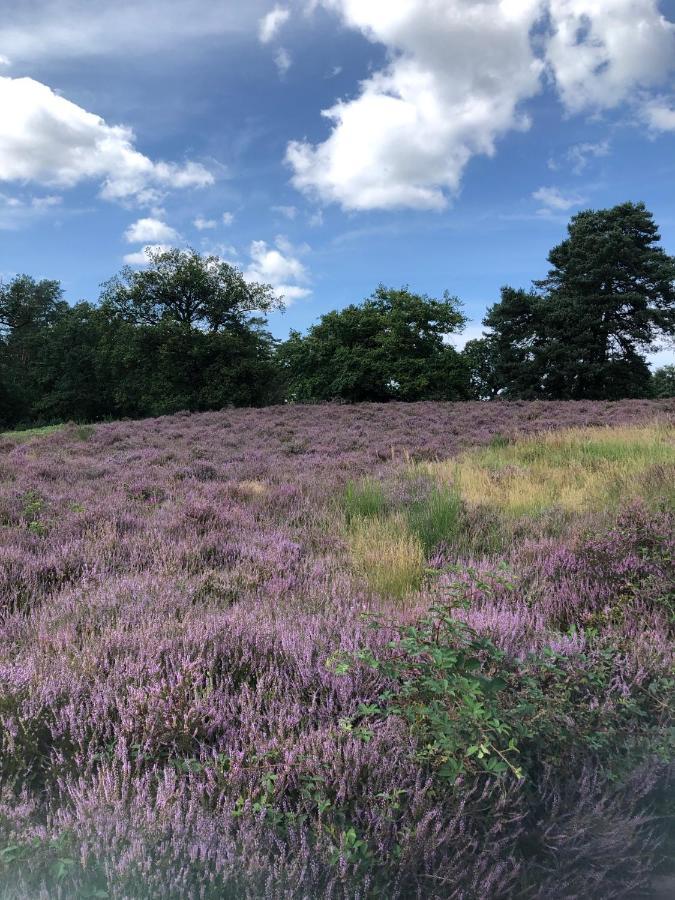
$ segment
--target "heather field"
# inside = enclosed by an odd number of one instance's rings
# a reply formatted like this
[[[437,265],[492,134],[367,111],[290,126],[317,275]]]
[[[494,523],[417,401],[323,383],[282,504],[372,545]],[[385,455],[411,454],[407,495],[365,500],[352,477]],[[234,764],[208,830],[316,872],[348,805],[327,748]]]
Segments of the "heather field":
[[[0,436],[0,898],[239,898],[362,900],[369,898],[540,899],[661,897],[672,852],[672,736],[675,509],[675,401],[300,406],[234,410]]]

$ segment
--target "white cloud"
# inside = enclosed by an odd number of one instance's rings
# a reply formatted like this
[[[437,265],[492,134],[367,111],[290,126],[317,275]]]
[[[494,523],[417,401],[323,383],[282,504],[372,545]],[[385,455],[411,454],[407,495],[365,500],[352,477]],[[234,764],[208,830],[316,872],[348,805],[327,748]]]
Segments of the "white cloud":
[[[295,220],[298,211],[296,207],[291,205],[289,206],[282,206],[273,206],[272,211],[281,215],[290,220]]]
[[[610,146],[608,139],[599,143],[585,142],[574,145],[569,149],[566,155],[566,160],[572,164],[572,172],[577,175],[581,174],[586,168],[590,159],[609,156]]]
[[[271,247],[264,241],[253,241],[250,250],[251,262],[244,275],[247,280],[271,284],[277,294],[281,294],[287,303],[306,297],[312,292],[306,285],[309,280],[309,275],[305,266],[297,257],[299,253],[307,252],[309,248],[305,245],[299,248],[293,247],[282,235],[275,240],[276,247]]]
[[[207,219],[201,216],[199,216],[194,220],[193,224],[196,229],[200,231],[212,229],[216,228],[218,224],[216,220],[212,219]]]
[[[331,136],[322,144],[293,141],[287,149],[287,161],[293,170],[293,184],[302,191],[350,209],[409,207],[440,209],[447,204],[447,192],[456,193],[466,164],[476,154],[493,154],[497,138],[509,130],[528,126],[518,104],[539,91],[542,62],[536,58],[530,42],[530,31],[540,13],[540,0],[496,0],[480,3],[469,0],[404,0],[395,4],[376,0],[322,0],[323,5],[336,11],[347,25],[360,31],[371,41],[387,45],[390,63],[361,84],[357,98],[338,102],[322,114],[333,124]]]
[[[572,112],[610,108],[631,97],[634,91],[661,83],[675,66],[675,26],[660,13],[658,0],[547,0],[553,32],[547,43],[546,58],[556,82],[557,88],[567,109]]]
[[[100,117],[87,111],[57,94],[46,85],[29,78],[0,77],[0,181],[34,182],[42,185],[68,188],[88,179],[101,182],[101,197],[112,200],[134,200],[143,203],[156,201],[164,190],[172,188],[202,187],[213,183],[213,176],[200,164],[191,161],[181,165],[160,161],[154,162],[135,148],[133,130],[122,125],[110,126]]]
[[[260,17],[269,4],[269,0],[249,0],[245,3],[222,0],[98,0],[25,0],[13,3],[6,0],[0,4],[0,53],[7,53],[16,61],[105,56],[119,58],[178,47],[182,57],[193,51],[203,53],[203,39],[226,35],[245,35],[254,32]]]
[[[222,215],[222,221],[225,226],[230,226],[234,223],[235,215],[231,212],[224,212]]]
[[[445,341],[459,351],[463,350],[465,346],[469,341],[483,338],[487,329],[478,322],[468,322],[462,333],[451,333],[446,336]]]
[[[355,98],[339,100],[322,114],[331,123],[331,133],[323,143],[290,142],[286,156],[296,188],[324,202],[337,202],[347,209],[384,209],[398,207],[441,209],[458,190],[465,167],[474,156],[494,153],[497,140],[512,129],[528,127],[521,104],[541,91],[546,71],[569,113],[595,112],[625,103],[638,106],[650,98],[649,90],[665,81],[675,66],[675,25],[661,14],[657,0],[396,0],[315,0],[314,5],[334,11],[346,25],[387,50],[388,63],[362,82]],[[671,107],[647,107],[652,129],[671,128]],[[570,161],[581,171],[586,163],[581,157]]]
[[[147,245],[140,250],[132,252],[123,256],[123,262],[128,265],[137,266],[146,266],[149,262],[148,252],[165,252],[171,249],[168,245],[162,244],[155,244],[153,245]]]
[[[128,243],[161,242],[174,241],[179,240],[179,235],[172,227],[158,219],[149,217],[139,219],[126,230],[124,235],[125,239]]]
[[[292,64],[292,58],[289,52],[285,48],[281,47],[277,51],[274,58],[274,61],[280,76],[283,77],[289,70]]]
[[[561,212],[565,212],[584,203],[585,199],[577,195],[565,196],[557,187],[541,187],[531,195],[545,206],[543,211],[548,212],[552,211]]]
[[[10,60],[7,56],[0,54],[0,66],[8,66],[12,65]]]
[[[30,225],[35,221],[43,218],[62,204],[62,197],[55,195],[33,196],[22,197],[0,193],[0,230],[15,230]]]
[[[290,9],[277,5],[260,20],[259,27],[259,39],[264,45],[274,40],[283,26],[288,20],[290,16]]]
[[[675,131],[675,103],[671,100],[665,97],[656,97],[644,103],[643,112],[643,117],[650,129],[656,132],[664,132]]]

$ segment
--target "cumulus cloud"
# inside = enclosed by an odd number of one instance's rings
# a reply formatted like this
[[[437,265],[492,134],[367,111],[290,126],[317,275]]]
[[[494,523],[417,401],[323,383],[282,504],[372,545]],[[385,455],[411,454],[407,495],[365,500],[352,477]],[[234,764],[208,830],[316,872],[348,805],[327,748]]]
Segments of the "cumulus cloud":
[[[234,223],[235,215],[231,212],[224,212],[222,215],[222,221],[225,226],[230,226]]]
[[[583,197],[576,195],[565,196],[558,187],[541,187],[532,194],[533,198],[543,204],[543,212],[565,212],[575,207],[582,205],[585,201]]]
[[[510,129],[526,127],[527,121],[519,109],[520,102],[538,92],[542,62],[535,57],[529,35],[539,13],[539,0],[476,3],[471,0],[406,0],[400,3],[384,3],[377,0],[322,0],[323,5],[335,10],[347,25],[360,31],[371,41],[386,44],[391,56],[389,64],[362,83],[356,99],[340,101],[322,114],[333,124],[332,134],[319,146],[297,141],[288,146],[286,159],[293,170],[293,184],[302,191],[350,209],[409,207],[440,209],[447,204],[446,192],[457,191],[465,167],[474,154],[493,154],[497,138]]]
[[[2,54],[0,54],[0,67],[5,67],[10,65],[11,63],[10,59],[6,56]]]
[[[675,65],[675,26],[660,13],[658,0],[548,0],[552,31],[547,43],[546,57],[565,107],[572,112],[612,108],[630,97],[636,89],[649,87],[662,82]]]
[[[379,0],[316,0],[316,4],[336,13],[346,25],[388,50],[388,64],[362,82],[355,98],[340,100],[322,113],[332,126],[329,137],[319,145],[297,140],[288,145],[286,156],[296,188],[324,202],[337,202],[347,209],[401,208],[442,209],[458,189],[466,165],[477,154],[493,154],[498,138],[512,130],[529,126],[522,104],[542,90],[546,73],[569,113],[594,112],[624,103],[644,104],[646,92],[664,81],[675,65],[675,26],[660,13],[658,0],[400,0],[396,3]],[[654,129],[670,125],[670,107],[650,106]]]
[[[590,159],[609,156],[610,148],[609,140],[604,141],[595,143],[591,142],[584,142],[576,144],[569,148],[566,155],[566,159],[571,165],[573,174],[579,175],[587,168]]]
[[[62,202],[62,197],[58,195],[29,196],[25,197],[10,195],[0,192],[0,230],[15,230],[30,224],[36,220],[43,218],[53,210],[58,209]]]
[[[155,218],[150,217],[139,219],[126,230],[124,235],[125,239],[128,243],[161,242],[174,241],[179,240],[179,236],[175,229],[164,222]]]
[[[147,245],[141,249],[130,253],[123,256],[123,262],[128,265],[137,266],[143,266],[149,264],[149,252],[164,252],[171,249],[169,245],[163,244],[155,244],[153,245]]]
[[[672,101],[665,97],[655,97],[645,103],[642,113],[643,117],[650,129],[655,132],[666,132],[675,131],[675,102]]]
[[[160,161],[153,161],[136,149],[133,131],[122,125],[108,125],[103,119],[60,96],[47,86],[30,78],[0,77],[0,181],[34,182],[43,185],[67,188],[89,179],[101,183],[101,197],[121,201],[156,202],[162,191],[171,188],[203,187],[214,183],[213,175],[203,166],[193,161],[182,165]]]
[[[251,261],[244,274],[247,280],[270,284],[278,294],[282,295],[287,304],[306,297],[312,292],[306,285],[309,281],[309,274],[304,264],[298,259],[298,255],[308,251],[306,245],[296,249],[284,236],[278,236],[275,242],[275,247],[271,247],[264,241],[253,241],[249,250]]]
[[[283,26],[288,20],[290,16],[290,9],[277,5],[260,20],[259,27],[259,39],[264,44],[269,43],[275,39]]]

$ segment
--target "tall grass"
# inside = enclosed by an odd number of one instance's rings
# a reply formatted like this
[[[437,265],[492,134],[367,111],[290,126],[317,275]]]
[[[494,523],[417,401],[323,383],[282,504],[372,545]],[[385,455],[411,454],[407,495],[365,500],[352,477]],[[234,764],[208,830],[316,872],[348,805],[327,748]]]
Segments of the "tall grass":
[[[374,479],[368,478],[357,482],[349,481],[346,486],[343,501],[347,522],[351,523],[354,519],[360,519],[385,515],[387,507],[387,502],[382,485]]]
[[[371,589],[383,595],[399,600],[421,586],[425,563],[439,545],[453,542],[459,530],[462,505],[456,490],[443,485],[430,485],[424,477],[421,492],[418,485],[420,472],[416,468],[412,468],[403,475],[402,483],[404,498],[396,498],[395,484],[384,485],[373,478],[347,484],[342,498],[347,527],[349,545],[356,569],[365,576]],[[408,497],[411,486],[414,497]]]
[[[427,556],[431,555],[439,545],[453,543],[456,539],[461,526],[462,503],[458,493],[444,485],[433,488],[427,497],[410,505],[405,513],[409,528],[418,538]]]
[[[358,571],[365,576],[371,589],[384,596],[399,600],[420,588],[424,572],[425,557],[423,547],[419,539],[409,531],[406,520],[400,512],[386,517],[359,517],[352,520],[350,531],[350,547],[354,564]]]
[[[493,507],[510,516],[534,515],[556,508],[575,513],[591,510],[614,509],[621,503],[640,497],[648,501],[672,500],[675,481],[675,431],[672,427],[650,425],[639,427],[628,427],[573,429],[526,437],[509,444],[496,444],[466,453],[458,459],[429,465],[428,470],[441,484],[453,484],[468,504]]]

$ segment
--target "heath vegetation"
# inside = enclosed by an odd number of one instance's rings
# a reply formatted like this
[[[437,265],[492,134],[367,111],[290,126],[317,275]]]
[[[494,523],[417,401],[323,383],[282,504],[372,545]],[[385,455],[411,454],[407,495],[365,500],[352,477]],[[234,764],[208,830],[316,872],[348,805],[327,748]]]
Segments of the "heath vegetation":
[[[0,437],[0,897],[11,898],[380,898],[613,898],[646,897],[672,857],[672,754],[675,418],[673,401],[374,404],[227,410]]]

